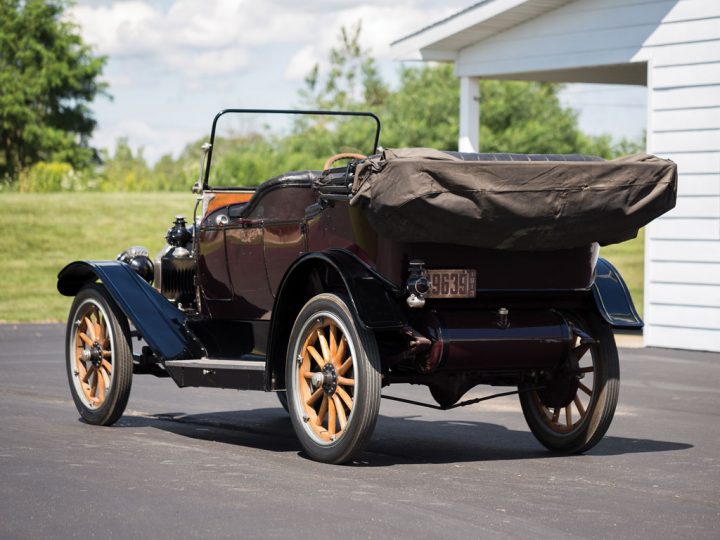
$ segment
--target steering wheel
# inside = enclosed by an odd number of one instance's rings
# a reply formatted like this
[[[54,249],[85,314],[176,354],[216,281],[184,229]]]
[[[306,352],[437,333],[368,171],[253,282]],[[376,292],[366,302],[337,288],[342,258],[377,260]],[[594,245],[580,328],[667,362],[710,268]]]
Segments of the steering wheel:
[[[327,159],[323,167],[323,171],[329,169],[332,164],[337,161],[344,159],[355,159],[359,160],[364,159],[368,156],[364,155],[355,153],[339,153],[334,155]]]

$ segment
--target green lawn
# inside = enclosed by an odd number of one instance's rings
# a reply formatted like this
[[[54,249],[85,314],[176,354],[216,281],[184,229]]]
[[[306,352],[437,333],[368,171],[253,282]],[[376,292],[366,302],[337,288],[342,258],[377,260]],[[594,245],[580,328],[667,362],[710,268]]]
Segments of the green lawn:
[[[0,193],[0,232],[2,236],[1,258],[4,274],[0,280],[0,322],[44,322],[65,320],[71,299],[61,296],[56,289],[57,272],[68,262],[78,259],[112,259],[122,250],[132,245],[143,245],[149,248],[152,256],[164,246],[164,235],[176,214],[183,214],[191,221],[194,199],[190,193],[68,193],[34,194]],[[618,267],[627,281],[638,309],[642,309],[643,265],[643,235],[637,239],[623,244],[602,249],[601,254]]]
[[[2,237],[1,257],[4,274],[0,282],[0,322],[44,322],[65,320],[71,299],[61,296],[56,289],[57,272],[68,262],[78,259],[114,259],[119,252],[132,245],[143,245],[149,248],[152,256],[164,246],[164,235],[176,214],[184,214],[191,222],[194,200],[192,193],[67,193],[33,194],[9,193],[0,194],[0,233]]]
[[[627,285],[631,293],[636,308],[642,317],[643,311],[643,303],[644,285],[643,281],[644,273],[644,237],[645,229],[642,229],[635,239],[619,244],[601,248],[600,255],[611,262],[619,270]]]

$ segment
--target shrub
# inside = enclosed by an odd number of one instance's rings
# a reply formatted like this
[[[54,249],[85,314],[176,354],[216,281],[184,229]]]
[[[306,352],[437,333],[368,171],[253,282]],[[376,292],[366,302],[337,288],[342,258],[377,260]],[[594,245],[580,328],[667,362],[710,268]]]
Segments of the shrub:
[[[87,177],[74,169],[70,164],[61,162],[38,162],[31,167],[22,171],[19,176],[17,187],[18,192],[48,193],[50,192],[73,191],[84,191],[89,187]]]

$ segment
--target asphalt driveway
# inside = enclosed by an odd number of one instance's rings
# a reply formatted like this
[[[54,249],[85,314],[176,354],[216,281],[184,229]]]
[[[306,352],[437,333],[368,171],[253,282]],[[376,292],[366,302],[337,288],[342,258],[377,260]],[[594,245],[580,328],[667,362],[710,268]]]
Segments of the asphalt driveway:
[[[64,369],[62,325],[0,325],[0,538],[278,538],[509,538],[720,538],[720,355],[656,349],[621,349],[621,403],[607,437],[587,455],[560,458],[546,452],[529,433],[514,395],[453,411],[436,411],[384,400],[375,436],[358,463],[347,466],[329,466],[311,462],[302,455],[288,419],[272,394],[205,389],[177,389],[170,380],[137,375],[126,414],[115,427],[99,428],[81,422],[70,397]],[[391,394],[426,400],[430,396],[424,388],[391,389]],[[470,397],[489,393],[480,387]]]

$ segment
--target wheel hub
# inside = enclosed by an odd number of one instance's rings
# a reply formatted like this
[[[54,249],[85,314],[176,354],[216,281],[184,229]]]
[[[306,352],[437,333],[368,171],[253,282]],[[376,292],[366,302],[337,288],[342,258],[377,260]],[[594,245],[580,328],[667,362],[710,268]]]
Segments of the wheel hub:
[[[560,408],[568,406],[573,400],[577,393],[579,386],[579,380],[577,376],[571,375],[564,373],[556,373],[555,378],[547,380],[544,384],[544,388],[537,391],[539,397],[542,403],[547,407]]]
[[[318,371],[318,375],[322,374],[322,386],[323,390],[326,394],[330,396],[334,394],[336,390],[337,386],[337,382],[338,376],[337,372],[334,366],[331,362],[327,362],[323,367],[319,373]]]
[[[538,395],[542,403],[547,407],[560,408],[566,407],[572,402],[576,395],[580,384],[580,379],[584,377],[579,368],[579,360],[594,341],[592,338],[580,330],[573,328],[573,332],[580,338],[580,345],[572,350],[563,366],[559,369],[553,372],[548,373],[544,384],[544,388],[538,391]]]
[[[86,348],[82,351],[80,359],[84,362],[91,362],[93,365],[98,366],[102,363],[102,349],[98,342],[94,342],[92,347]]]
[[[102,361],[102,348],[98,342],[94,342],[92,349],[92,361],[95,366],[100,366]]]

